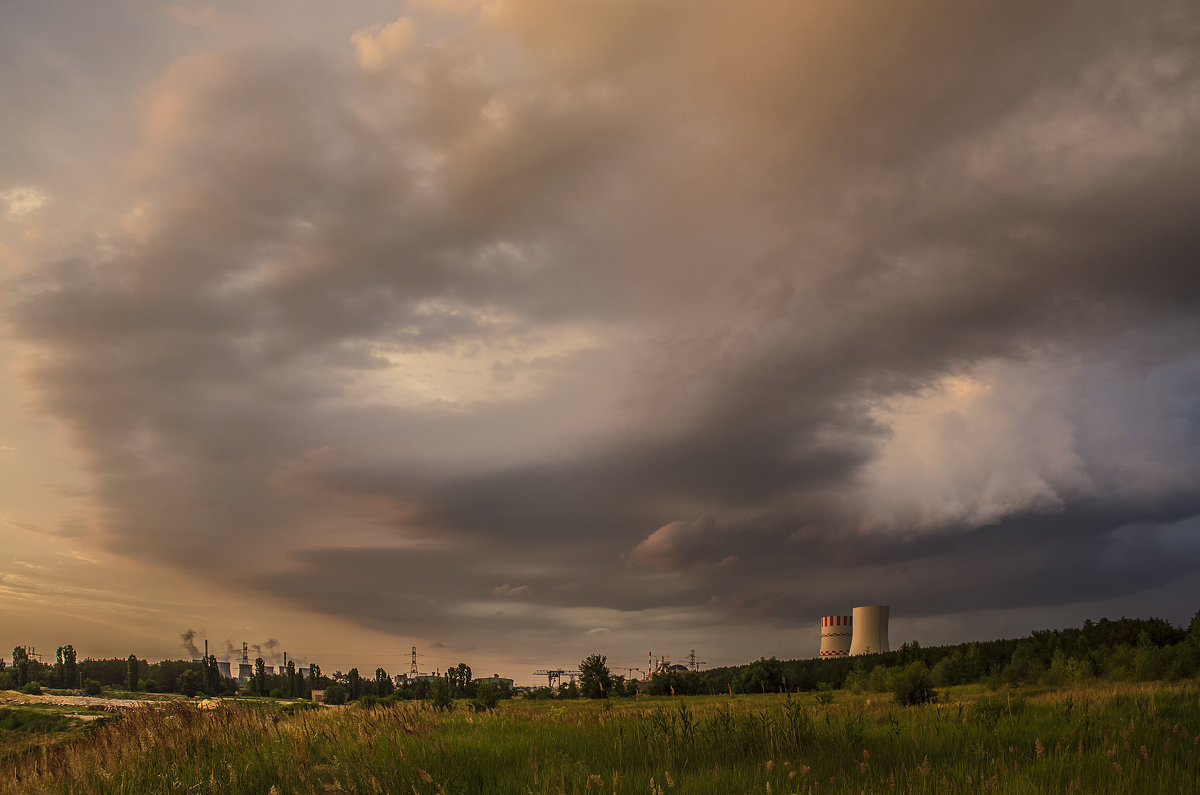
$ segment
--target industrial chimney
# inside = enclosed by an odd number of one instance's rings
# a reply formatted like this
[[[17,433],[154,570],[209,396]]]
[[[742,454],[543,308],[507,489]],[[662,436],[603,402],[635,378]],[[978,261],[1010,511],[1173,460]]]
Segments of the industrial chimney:
[[[854,607],[852,613],[853,634],[849,650],[850,655],[870,654],[890,651],[888,635],[889,606],[870,606]]]
[[[819,658],[841,657],[846,656],[850,653],[852,636],[852,616],[845,615],[827,616],[821,619],[821,637]]]

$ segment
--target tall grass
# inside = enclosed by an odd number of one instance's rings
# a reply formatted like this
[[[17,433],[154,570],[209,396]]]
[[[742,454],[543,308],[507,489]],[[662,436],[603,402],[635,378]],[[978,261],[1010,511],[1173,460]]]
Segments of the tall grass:
[[[831,705],[820,705],[811,695],[715,697],[605,702],[510,702],[494,713],[436,713],[418,704],[333,708],[289,714],[270,708],[228,704],[208,713],[183,703],[133,710],[87,737],[0,767],[0,792],[322,792],[488,793],[973,792],[1200,792],[1200,689],[1192,684],[985,695],[977,689],[951,689],[940,704],[912,708],[840,694]]]

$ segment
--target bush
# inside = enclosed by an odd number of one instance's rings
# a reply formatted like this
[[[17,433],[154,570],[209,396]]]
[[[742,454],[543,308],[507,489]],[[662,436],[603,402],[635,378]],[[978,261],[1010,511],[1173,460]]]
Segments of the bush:
[[[102,687],[100,683],[93,679],[89,679],[84,682],[84,691],[86,695],[93,696],[99,696],[102,692]]]
[[[292,715],[311,710],[319,710],[321,705],[304,699],[301,699],[289,704],[278,705],[278,712],[285,715]]]
[[[834,689],[832,684],[828,682],[819,682],[817,685],[815,696],[818,703],[824,705],[831,704],[834,698]]]
[[[21,692],[28,695],[42,695],[43,693],[42,689],[37,682],[29,682],[22,687]]]
[[[429,700],[434,709],[441,711],[447,711],[453,708],[453,699],[449,684],[445,679],[440,677],[432,681],[429,690]]]
[[[501,691],[497,688],[487,683],[482,683],[477,686],[476,691],[476,698],[470,702],[471,708],[477,712],[490,711],[495,710],[502,695]]]
[[[902,668],[895,669],[891,676],[891,688],[896,702],[903,705],[913,705],[936,701],[937,693],[932,689],[928,667],[923,662],[916,661]]]
[[[200,674],[194,670],[185,670],[177,677],[177,688],[180,693],[190,698],[195,696],[202,688],[203,683]]]
[[[325,689],[324,702],[333,705],[341,705],[346,703],[347,699],[347,694],[345,688],[338,684],[334,684]]]

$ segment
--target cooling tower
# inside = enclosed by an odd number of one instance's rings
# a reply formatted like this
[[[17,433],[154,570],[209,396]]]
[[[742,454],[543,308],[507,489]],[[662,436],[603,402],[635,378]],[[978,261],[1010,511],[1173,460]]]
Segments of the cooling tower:
[[[886,652],[890,651],[888,639],[889,606],[863,606],[853,608],[852,615],[853,634],[849,654],[854,655]]]
[[[850,652],[851,646],[851,638],[852,616],[826,616],[821,619],[821,637],[819,657],[823,658],[847,656]]]
[[[221,676],[227,678],[231,677],[230,661],[218,661],[218,668]]]

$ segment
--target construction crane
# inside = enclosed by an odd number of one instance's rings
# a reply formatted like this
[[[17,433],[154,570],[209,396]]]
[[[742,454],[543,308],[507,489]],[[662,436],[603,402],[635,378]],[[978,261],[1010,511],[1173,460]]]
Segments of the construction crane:
[[[576,670],[558,669],[539,669],[532,674],[535,676],[546,676],[548,680],[548,686],[553,689],[556,682],[560,682],[562,677],[567,676],[573,682],[576,677],[581,675],[580,671]]]
[[[652,676],[657,673],[668,671],[670,668],[670,655],[654,655],[652,651],[648,653],[648,663],[647,672],[648,676]]]

